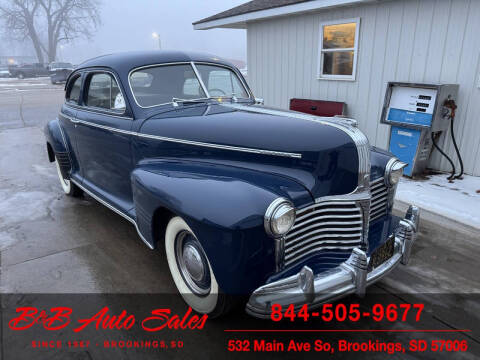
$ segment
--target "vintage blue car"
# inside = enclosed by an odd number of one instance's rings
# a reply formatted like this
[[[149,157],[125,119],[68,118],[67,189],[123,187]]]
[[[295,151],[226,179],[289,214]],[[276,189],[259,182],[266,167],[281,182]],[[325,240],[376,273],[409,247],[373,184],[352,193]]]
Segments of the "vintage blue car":
[[[363,295],[367,286],[381,278],[400,263],[407,264],[417,231],[419,216],[418,209],[411,206],[403,220],[391,214],[397,184],[405,165],[389,153],[371,146],[354,121],[346,118],[325,118],[264,107],[261,100],[256,100],[239,70],[227,62],[209,55],[168,51],[154,51],[102,56],[85,62],[72,72],[66,84],[66,98],[57,119],[48,123],[45,130],[49,160],[56,163],[61,185],[67,195],[80,196],[84,191],[135,225],[140,237],[149,248],[164,248],[174,282],[187,303],[196,311],[216,316],[228,311],[240,295],[246,296],[246,312],[258,317],[269,316],[272,304],[316,307],[325,302],[353,293]]]

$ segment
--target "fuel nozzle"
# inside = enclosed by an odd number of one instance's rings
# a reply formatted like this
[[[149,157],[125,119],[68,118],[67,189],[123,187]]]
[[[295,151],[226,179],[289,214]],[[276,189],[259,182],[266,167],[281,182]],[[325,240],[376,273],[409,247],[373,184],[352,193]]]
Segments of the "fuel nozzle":
[[[453,98],[451,98],[451,95],[448,95],[447,99],[444,101],[443,105],[445,110],[444,112],[445,116],[447,116],[453,119],[455,116],[455,111],[457,108],[457,106]]]

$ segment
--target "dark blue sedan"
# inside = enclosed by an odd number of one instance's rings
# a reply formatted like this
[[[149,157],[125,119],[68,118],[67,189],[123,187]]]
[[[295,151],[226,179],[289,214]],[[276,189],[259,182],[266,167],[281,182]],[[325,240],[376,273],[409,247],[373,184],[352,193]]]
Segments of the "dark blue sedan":
[[[418,209],[410,207],[403,219],[391,215],[396,187],[405,165],[389,153],[372,147],[353,119],[325,118],[264,107],[253,95],[239,70],[229,63],[209,55],[180,52],[155,51],[107,55],[87,61],[74,70],[67,81],[65,101],[57,118],[48,124],[45,130],[49,160],[56,163],[61,186],[67,195],[80,196],[84,191],[132,223],[145,244],[151,249],[164,248],[174,282],[187,303],[198,312],[217,316],[229,310],[239,295],[247,295],[246,311],[261,318],[270,315],[272,304],[315,307],[327,301],[352,293],[363,295],[367,286],[381,278],[400,263],[407,264],[416,235],[419,218]]]

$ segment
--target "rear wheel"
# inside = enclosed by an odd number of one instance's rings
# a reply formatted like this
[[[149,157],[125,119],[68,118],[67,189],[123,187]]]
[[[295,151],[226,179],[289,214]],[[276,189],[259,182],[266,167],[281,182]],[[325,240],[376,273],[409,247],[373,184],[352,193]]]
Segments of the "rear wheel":
[[[182,218],[177,216],[171,219],[167,225],[165,237],[165,249],[169,267],[174,281],[178,290],[187,304],[199,313],[207,314],[211,317],[217,317],[227,312],[231,309],[233,302],[231,298],[222,292],[217,282],[209,261],[200,243],[190,228]]]
[[[59,177],[60,183],[65,194],[69,196],[78,197],[82,195],[83,191],[76,185],[68,179],[64,178],[64,177],[60,169],[60,168],[58,160],[57,158],[55,162],[56,163],[56,167],[58,176]]]

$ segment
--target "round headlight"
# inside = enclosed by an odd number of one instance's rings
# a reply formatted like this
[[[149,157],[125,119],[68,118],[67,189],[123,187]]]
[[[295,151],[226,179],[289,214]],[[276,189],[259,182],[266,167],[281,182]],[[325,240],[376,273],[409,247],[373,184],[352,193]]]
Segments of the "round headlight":
[[[286,199],[282,198],[278,198],[269,205],[265,214],[264,223],[265,229],[268,234],[274,237],[279,237],[287,233],[291,229],[294,224],[295,220],[295,209],[292,203]]]
[[[385,172],[385,181],[387,186],[392,187],[396,185],[399,181],[403,174],[403,170],[406,165],[407,167],[407,164],[398,160],[394,158],[392,158],[387,164]]]

